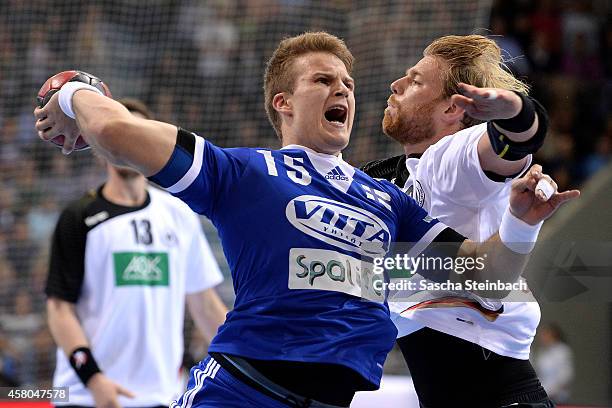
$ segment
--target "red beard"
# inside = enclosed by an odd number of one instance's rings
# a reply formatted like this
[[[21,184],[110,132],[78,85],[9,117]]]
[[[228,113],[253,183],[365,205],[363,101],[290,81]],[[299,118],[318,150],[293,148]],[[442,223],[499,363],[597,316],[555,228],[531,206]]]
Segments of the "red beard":
[[[417,106],[410,111],[409,108],[397,106],[397,114],[394,119],[389,114],[385,113],[382,125],[384,133],[398,142],[403,145],[408,144],[416,144],[427,140],[434,136],[434,132],[433,121],[432,117],[434,108],[437,101],[432,101],[426,104]]]

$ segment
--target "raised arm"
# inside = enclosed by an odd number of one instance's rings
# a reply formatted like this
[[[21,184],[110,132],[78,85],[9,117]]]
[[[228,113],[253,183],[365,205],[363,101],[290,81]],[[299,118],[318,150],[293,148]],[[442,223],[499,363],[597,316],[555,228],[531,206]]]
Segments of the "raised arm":
[[[131,167],[148,176],[155,174],[166,164],[174,149],[177,133],[177,127],[166,123],[138,118],[130,113],[125,107],[112,99],[86,88],[78,89],[79,83],[69,83],[77,86],[70,98],[75,119],[69,117],[60,109],[59,98],[62,93],[69,91],[65,84],[59,92],[55,94],[43,108],[37,108],[34,112],[38,134],[43,140],[49,140],[63,134],[65,138],[63,149],[64,154],[68,154],[74,149],[74,145],[80,133],[86,142],[113,164]]]
[[[481,166],[484,171],[494,173],[501,176],[512,176],[518,174],[527,164],[527,155],[536,152],[542,144],[547,130],[547,114],[543,107],[530,97],[506,90],[494,88],[480,88],[465,84],[459,84],[462,95],[452,95],[452,102],[464,109],[467,114],[476,119],[488,121],[487,132],[481,136],[478,145],[478,153]]]

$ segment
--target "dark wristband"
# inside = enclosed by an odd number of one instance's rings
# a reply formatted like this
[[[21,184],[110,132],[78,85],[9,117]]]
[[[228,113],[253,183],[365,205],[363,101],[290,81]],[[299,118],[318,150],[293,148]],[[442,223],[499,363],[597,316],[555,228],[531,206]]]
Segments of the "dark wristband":
[[[520,112],[514,117],[507,119],[502,119],[494,120],[493,122],[502,129],[509,132],[518,133],[524,132],[530,129],[535,121],[536,115],[535,105],[532,99],[526,95],[518,92],[514,92],[522,99],[522,107]]]
[[[72,352],[69,359],[72,367],[83,384],[87,387],[87,383],[92,376],[101,371],[98,366],[89,348],[87,347],[79,347]]]
[[[529,100],[538,118],[538,126],[534,135],[529,140],[522,142],[515,142],[508,138],[504,133],[505,128],[501,130],[497,128],[496,124],[501,127],[498,120],[487,122],[487,131],[493,150],[499,157],[509,161],[515,161],[520,160],[530,154],[536,153],[543,144],[548,129],[549,119],[545,108],[536,100],[521,94],[518,94],[523,98]],[[523,130],[519,128],[513,128],[519,132],[524,131],[533,125],[533,120],[529,125],[525,124]],[[512,131],[510,128],[506,130]]]

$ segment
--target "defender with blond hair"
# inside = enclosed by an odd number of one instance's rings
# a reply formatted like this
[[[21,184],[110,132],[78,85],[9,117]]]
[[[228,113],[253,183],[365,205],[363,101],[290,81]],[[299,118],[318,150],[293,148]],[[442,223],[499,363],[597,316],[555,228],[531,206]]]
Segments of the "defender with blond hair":
[[[505,69],[499,47],[491,39],[478,35],[440,37],[426,48],[420,61],[391,85],[392,94],[389,99],[383,122],[383,131],[404,146],[405,155],[370,163],[363,168],[371,176],[392,180],[416,200],[422,208],[473,241],[484,242],[500,227],[513,180],[529,167],[532,154],[542,145],[547,127],[546,112],[537,102],[527,96],[528,86]],[[390,302],[392,317],[398,329],[398,343],[409,367],[422,406],[430,408],[463,407],[495,408],[516,403],[551,404],[528,360],[530,348],[540,317],[539,305],[530,293],[512,293],[503,301],[482,298],[467,292],[424,292],[405,294]]]
[[[209,347],[209,356],[191,371],[187,392],[172,406],[191,407],[348,407],[356,391],[378,389],[386,356],[397,335],[381,290],[376,290],[378,277],[367,266],[374,257],[384,257],[393,241],[410,241],[426,251],[435,239],[456,240],[459,256],[477,256],[484,250],[431,217],[392,183],[375,180],[346,163],[339,154],[349,142],[355,111],[354,83],[350,75],[352,57],[341,40],[327,33],[308,33],[282,41],[267,65],[270,77],[266,82],[268,109],[284,147],[278,151],[262,148],[220,148],[198,136],[169,124],[132,118],[121,105],[97,93],[88,85],[74,82],[64,85],[44,108],[35,110],[40,138],[48,140],[60,134],[66,135],[65,151],[72,149],[78,134],[112,162],[126,164],[137,169],[212,220],[218,230],[231,271],[236,295],[235,305]],[[536,183],[547,176],[531,171],[513,191],[512,214],[506,215],[507,227],[490,239],[500,245],[495,260],[511,269],[490,267],[489,276],[514,282],[522,270],[530,248],[517,248],[510,239],[517,232],[533,243],[543,220],[552,214],[561,203],[576,196],[578,192],[557,193],[546,204],[533,193]],[[277,76],[286,82],[273,89]]]

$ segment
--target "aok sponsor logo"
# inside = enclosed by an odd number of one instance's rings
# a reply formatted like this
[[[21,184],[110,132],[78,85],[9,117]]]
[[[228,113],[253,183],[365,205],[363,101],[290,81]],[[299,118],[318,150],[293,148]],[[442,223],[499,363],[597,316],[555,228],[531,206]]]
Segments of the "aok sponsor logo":
[[[114,268],[115,272],[115,281],[117,286],[128,286],[132,285],[147,286],[169,286],[169,266],[167,253],[150,253],[128,252],[113,253]]]
[[[289,280],[288,285],[290,289],[314,289],[340,292],[374,301],[382,302],[384,298],[383,291],[375,289],[383,286],[376,281],[383,279],[382,275],[373,273],[371,263],[363,261],[351,256],[334,251],[308,248],[294,248],[290,250],[289,263]]]
[[[289,202],[286,208],[286,216],[290,223],[301,231],[324,242],[342,249],[352,251],[371,256],[382,256],[388,251],[390,243],[390,233],[388,227],[380,218],[366,210],[348,205],[337,201],[317,196],[304,195],[295,198]]]

